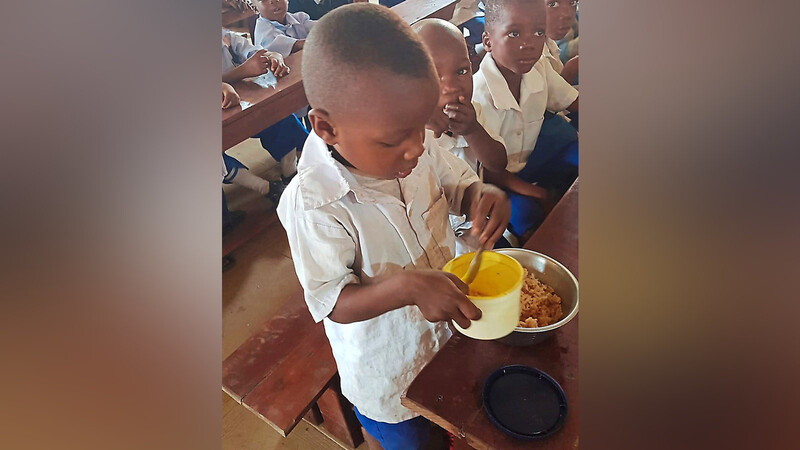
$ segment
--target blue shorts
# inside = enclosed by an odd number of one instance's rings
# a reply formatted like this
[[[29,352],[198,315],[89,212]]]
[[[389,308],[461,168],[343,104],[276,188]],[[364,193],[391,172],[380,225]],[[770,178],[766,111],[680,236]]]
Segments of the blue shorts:
[[[281,120],[252,137],[260,139],[262,147],[267,150],[276,161],[280,161],[285,156],[293,149],[301,151],[309,133],[303,126],[295,115],[293,114]]]
[[[354,411],[359,421],[368,434],[378,441],[384,450],[420,450],[424,448],[428,440],[430,431],[430,422],[422,416],[417,417],[401,422],[393,424],[380,422],[375,421],[364,416],[354,407]]]
[[[578,139],[576,130],[561,117],[556,115],[545,119],[533,151],[529,157],[524,168],[515,175],[520,179],[530,183],[535,182],[542,187],[563,194],[577,177],[578,171]],[[507,191],[511,207],[511,215],[508,228],[511,233],[519,238],[528,230],[539,226],[544,217],[543,211],[535,199]]]

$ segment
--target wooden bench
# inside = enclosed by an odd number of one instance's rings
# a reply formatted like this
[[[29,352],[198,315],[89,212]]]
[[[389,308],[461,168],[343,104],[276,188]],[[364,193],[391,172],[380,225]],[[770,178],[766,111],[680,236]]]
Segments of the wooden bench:
[[[322,323],[314,323],[307,309],[300,290],[286,304],[283,311],[263,324],[260,330],[249,338],[223,361],[222,378],[222,387],[225,392],[270,425],[283,436],[287,436],[305,415],[311,423],[323,426],[339,440],[353,447],[358,446],[363,440],[358,423],[351,406],[341,394],[335,363]]]

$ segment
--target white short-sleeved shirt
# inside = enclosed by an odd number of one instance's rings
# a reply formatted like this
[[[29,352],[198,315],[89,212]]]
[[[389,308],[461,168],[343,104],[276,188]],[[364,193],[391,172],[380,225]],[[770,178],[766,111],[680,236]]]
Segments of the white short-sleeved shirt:
[[[343,393],[365,416],[377,421],[395,423],[418,416],[400,404],[400,396],[423,367],[450,337],[451,333],[445,322],[433,323],[427,321],[416,306],[407,306],[361,322],[342,324],[327,319],[343,288],[349,284],[366,284],[376,277],[406,270],[440,268],[453,257],[455,237],[448,220],[448,212],[459,214],[464,193],[472,183],[481,182],[468,165],[453,155],[428,145],[433,132],[426,133],[426,148],[417,165],[407,177],[397,180],[404,202],[392,195],[361,184],[347,168],[333,158],[325,143],[313,131],[308,138],[298,165],[298,172],[283,194],[277,210],[287,234],[297,275],[304,290],[305,299],[314,320],[323,322],[337,364]]]
[[[286,25],[259,16],[256,22],[254,34],[256,44],[268,50],[282,54],[284,57],[288,57],[291,53],[292,48],[295,42],[306,38],[316,22],[310,18],[306,12],[286,13]]]
[[[259,50],[260,47],[255,46],[246,38],[237,33],[223,28],[222,31],[222,71],[223,73],[241,64]]]
[[[560,50],[557,44],[552,38],[546,37],[545,40],[545,45],[543,49],[543,55],[548,61],[554,70],[560,74],[562,72],[564,65],[560,58]]]
[[[508,154],[507,171],[514,173],[519,172],[525,165],[536,143],[544,118],[544,111],[562,112],[578,98],[578,91],[562,78],[552,67],[545,56],[541,57],[529,72],[522,76],[519,104],[515,99],[497,66],[490,51],[482,60],[479,71],[473,77],[474,85],[473,102],[481,105],[480,111],[476,110],[484,127],[499,136]]]
[[[475,17],[480,17],[484,16],[484,12],[480,10],[479,6],[480,0],[458,0],[456,3],[453,15],[450,22],[457,26]]]

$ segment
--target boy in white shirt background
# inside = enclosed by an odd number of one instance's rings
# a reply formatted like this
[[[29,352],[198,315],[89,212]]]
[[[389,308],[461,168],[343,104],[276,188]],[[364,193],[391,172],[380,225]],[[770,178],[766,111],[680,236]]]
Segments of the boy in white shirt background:
[[[462,281],[439,270],[453,255],[454,237],[447,214],[468,212],[476,236],[489,248],[502,235],[509,213],[507,200],[501,189],[482,183],[464,161],[425,144],[427,120],[438,105],[438,86],[435,69],[422,44],[403,20],[384,7],[367,3],[342,6],[326,14],[310,33],[303,54],[304,84],[311,107],[309,118],[313,126],[298,165],[298,176],[290,183],[278,207],[278,215],[286,230],[296,271],[313,319],[323,322],[337,364],[342,392],[355,406],[356,415],[369,436],[385,450],[424,448],[430,423],[400,404],[400,395],[452,334],[444,319],[468,326],[481,312],[464,296]]]
[[[522,241],[540,224],[546,210],[569,186],[576,177],[578,168],[578,140],[576,131],[564,121],[562,126],[542,128],[544,120],[563,110],[578,112],[578,91],[567,83],[552,67],[543,55],[546,33],[546,14],[544,0],[487,0],[485,14],[486,30],[483,35],[483,43],[487,53],[474,77],[473,102],[480,104],[480,119],[484,126],[498,135],[507,151],[508,164],[505,170],[498,172],[487,170],[485,174],[487,181],[497,184],[508,192],[512,207],[508,230]]]
[[[266,49],[279,53],[285,57],[303,48],[305,39],[316,21],[311,19],[308,13],[302,11],[294,13],[288,12],[288,0],[256,0],[255,4],[260,15],[256,21],[254,36],[254,43]]]

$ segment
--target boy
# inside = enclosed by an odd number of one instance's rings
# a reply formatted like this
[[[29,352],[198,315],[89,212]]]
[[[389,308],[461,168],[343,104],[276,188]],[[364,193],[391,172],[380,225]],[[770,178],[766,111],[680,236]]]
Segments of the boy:
[[[238,34],[222,28],[222,83],[228,83],[251,77],[259,76],[271,70],[277,79],[289,73],[289,68],[283,63],[283,57],[279,54],[262,49],[251,44],[249,40]],[[296,172],[296,149],[302,146],[308,134],[295,115],[291,115],[262,131],[254,137],[260,139],[262,145],[280,165],[281,171],[281,181],[270,181],[267,197],[272,203],[277,204],[281,194],[290,180]],[[225,85],[223,85],[223,97],[225,94]]]
[[[480,104],[481,122],[499,135],[508,155],[508,165],[504,171],[486,171],[486,179],[504,188],[509,194],[512,210],[508,231],[523,241],[541,221],[544,215],[543,205],[548,205],[566,190],[577,175],[578,161],[578,135],[569,125],[540,133],[544,119],[564,109],[578,111],[578,92],[563,79],[542,56],[546,31],[546,16],[544,0],[487,0],[485,13],[486,29],[483,35],[484,47],[488,53],[474,77],[475,84],[473,102]]]
[[[546,40],[544,50],[544,55],[548,60],[555,71],[561,74],[565,66],[560,57],[560,50],[556,41],[563,39],[570,30],[575,22],[578,2],[577,0],[546,0]],[[571,79],[565,78],[569,82]]]
[[[286,230],[296,271],[313,319],[323,322],[340,374],[342,393],[353,403],[357,417],[369,436],[378,441],[384,450],[422,448],[427,440],[430,423],[400,404],[400,395],[452,334],[444,320],[467,326],[481,313],[464,295],[462,281],[439,270],[453,255],[454,236],[448,222],[448,212],[469,212],[475,234],[487,248],[501,236],[510,210],[502,190],[482,183],[468,165],[454,156],[424,144],[425,125],[438,103],[438,85],[432,61],[408,25],[386,8],[366,2],[339,7],[322,17],[308,37],[303,54],[304,87],[312,109],[308,116],[314,128],[304,148],[295,179],[289,185],[278,207],[278,215]]]
[[[504,170],[507,164],[506,152],[498,137],[485,129],[478,120],[479,105],[474,105],[471,100],[473,89],[471,67],[467,46],[459,29],[451,23],[440,19],[424,19],[413,26],[432,58],[439,80],[440,92],[437,108],[426,127],[434,132],[434,139],[430,143],[439,147],[442,151],[451,152],[468,163],[475,172],[480,174],[483,167],[496,171]],[[462,217],[451,216],[451,224],[457,236],[457,255],[472,250],[474,246],[460,238],[471,225]]]
[[[254,36],[254,42],[265,49],[279,53],[285,57],[303,48],[305,39],[316,21],[310,19],[309,14],[302,12],[288,13],[288,0],[257,0],[256,4],[259,14],[255,27]]]

